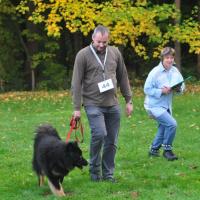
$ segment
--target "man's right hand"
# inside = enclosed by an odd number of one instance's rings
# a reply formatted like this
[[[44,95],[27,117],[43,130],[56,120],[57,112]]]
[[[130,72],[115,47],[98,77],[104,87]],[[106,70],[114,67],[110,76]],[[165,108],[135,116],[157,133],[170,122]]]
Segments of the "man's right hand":
[[[80,119],[81,117],[81,112],[79,111],[74,111],[73,115],[75,119]]]

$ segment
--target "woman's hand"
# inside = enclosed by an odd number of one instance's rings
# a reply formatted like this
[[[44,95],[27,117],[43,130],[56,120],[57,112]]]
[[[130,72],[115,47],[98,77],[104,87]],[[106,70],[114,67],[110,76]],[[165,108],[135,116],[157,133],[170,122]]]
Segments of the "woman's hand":
[[[162,89],[162,94],[169,94],[171,92],[171,88],[169,87],[164,86]]]

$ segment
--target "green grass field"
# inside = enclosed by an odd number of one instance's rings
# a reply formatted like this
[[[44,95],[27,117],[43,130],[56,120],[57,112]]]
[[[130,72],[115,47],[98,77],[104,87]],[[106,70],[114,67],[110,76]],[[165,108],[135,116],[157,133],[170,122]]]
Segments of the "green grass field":
[[[200,92],[189,92],[181,96],[175,96],[173,106],[174,115],[178,123],[178,128],[176,138],[174,144],[174,151],[179,157],[179,161],[170,162],[165,160],[162,156],[159,158],[149,158],[147,154],[150,145],[156,131],[156,122],[151,119],[149,119],[143,107],[144,96],[139,89],[134,98],[134,113],[131,118],[126,118],[124,111],[124,103],[121,98],[122,117],[118,148],[116,159],[116,165],[115,176],[119,182],[115,184],[105,182],[95,183],[91,182],[89,178],[88,167],[82,170],[76,169],[66,176],[63,185],[67,196],[61,199],[82,200],[102,200],[113,199],[117,200],[126,199],[149,200],[165,200],[169,199],[178,200],[200,200],[200,194]],[[45,199],[49,200],[58,199],[52,195],[46,181],[44,186],[39,188],[37,184],[37,179],[32,169],[31,162],[32,158],[34,130],[39,124],[48,122],[52,124],[58,131],[64,141],[69,129],[69,122],[72,112],[71,96],[66,92],[37,92],[33,93],[29,92],[0,94],[0,199],[5,200],[36,200]],[[85,141],[80,146],[83,151],[84,157],[89,158],[89,142],[90,136],[88,124],[84,111],[83,110],[82,120],[85,132]]]

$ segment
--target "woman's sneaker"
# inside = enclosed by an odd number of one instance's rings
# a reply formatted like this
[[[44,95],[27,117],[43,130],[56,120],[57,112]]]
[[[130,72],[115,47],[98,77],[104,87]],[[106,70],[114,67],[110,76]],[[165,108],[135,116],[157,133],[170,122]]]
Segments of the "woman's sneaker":
[[[159,149],[151,149],[149,152],[149,156],[154,157],[159,157],[160,156],[159,151]]]
[[[178,160],[177,159],[179,158],[171,151],[173,150],[164,150],[163,155],[168,161]]]

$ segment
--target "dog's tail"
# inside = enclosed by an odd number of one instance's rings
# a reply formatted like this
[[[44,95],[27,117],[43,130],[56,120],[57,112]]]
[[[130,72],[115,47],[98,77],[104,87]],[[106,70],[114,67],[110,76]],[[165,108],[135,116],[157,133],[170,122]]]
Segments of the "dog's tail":
[[[61,140],[60,136],[58,134],[57,130],[49,124],[42,124],[44,125],[40,125],[36,130],[36,134],[35,139],[37,138],[41,138],[47,136],[47,135],[49,136],[53,136],[59,139],[60,140]]]
[[[51,126],[52,125],[47,124],[43,124],[43,125],[38,126],[35,132],[34,145],[33,159],[32,162],[33,169],[38,175],[38,176],[42,175],[42,171],[37,159],[38,159],[38,151],[37,153],[38,149],[38,146],[41,141],[43,141],[44,138],[50,136],[52,136],[60,140],[61,140],[61,139],[58,134],[56,129]]]

